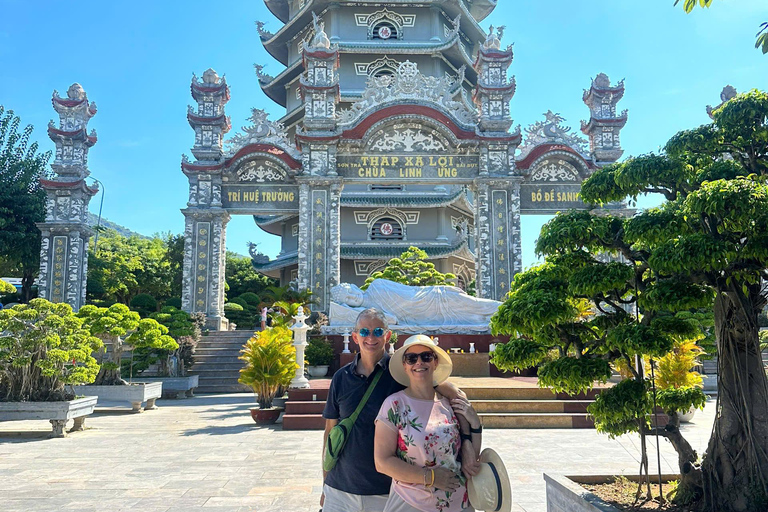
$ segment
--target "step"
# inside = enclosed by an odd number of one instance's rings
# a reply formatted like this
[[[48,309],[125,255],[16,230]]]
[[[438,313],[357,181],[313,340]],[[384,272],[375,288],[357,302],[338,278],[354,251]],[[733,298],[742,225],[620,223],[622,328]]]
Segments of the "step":
[[[289,401],[319,401],[325,403],[328,396],[328,389],[315,389],[310,388],[306,389],[289,389],[288,393],[289,397]]]
[[[239,369],[222,369],[206,367],[204,368],[193,368],[189,373],[198,375],[202,378],[234,378],[236,381],[239,377],[240,373]]]
[[[240,356],[241,349],[237,348],[213,347],[205,347],[201,348],[196,348],[195,355],[214,355],[231,357],[235,359]]]
[[[536,387],[526,388],[496,388],[475,387],[471,388],[462,388],[470,401],[483,400],[557,400],[557,395],[550,390]]]
[[[252,389],[240,384],[210,384],[201,382],[199,386],[195,389],[195,394],[212,394],[235,393],[252,392]]]
[[[216,386],[220,385],[237,386],[241,386],[237,379],[229,378],[203,377],[199,377],[199,387]],[[248,391],[251,389],[247,387],[242,388]]]
[[[483,427],[488,428],[525,429],[545,429],[550,428],[555,429],[560,428],[564,429],[581,428],[594,428],[594,423],[591,417],[585,413],[484,413],[479,414]]]
[[[302,414],[311,414],[309,415],[320,414],[323,412],[326,402],[324,401],[289,401],[286,402],[285,409],[285,413],[297,415]]]
[[[228,361],[211,361],[206,360],[202,361],[196,361],[192,369],[193,371],[204,370],[239,370],[244,367],[244,363],[239,361],[234,362]]]
[[[201,350],[228,350],[239,351],[243,349],[244,344],[234,343],[214,343],[210,344],[198,344],[196,347],[196,351]]]
[[[587,413],[587,406],[594,402],[587,400],[471,400],[473,406],[478,413]]]
[[[195,361],[195,365],[202,364],[230,363],[238,362],[241,366],[245,363],[240,362],[236,357],[224,355],[218,355],[201,354],[197,353],[194,355]]]
[[[302,414],[298,415],[294,414],[283,414],[282,421],[282,426],[283,430],[324,430],[326,421],[321,414]]]

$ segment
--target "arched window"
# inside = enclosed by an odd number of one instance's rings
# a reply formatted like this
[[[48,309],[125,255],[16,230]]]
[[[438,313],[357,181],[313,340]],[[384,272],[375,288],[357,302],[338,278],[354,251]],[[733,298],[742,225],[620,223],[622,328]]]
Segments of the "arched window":
[[[385,19],[375,24],[370,33],[372,39],[377,40],[375,39],[386,40],[391,39],[396,40],[401,38],[400,30],[398,28],[396,24],[389,20]]]
[[[383,217],[375,221],[371,229],[370,238],[372,240],[404,240],[403,229],[399,221],[391,217]]]
[[[468,290],[467,289],[467,285],[465,280],[463,276],[459,275],[457,277],[457,287],[464,291]]]

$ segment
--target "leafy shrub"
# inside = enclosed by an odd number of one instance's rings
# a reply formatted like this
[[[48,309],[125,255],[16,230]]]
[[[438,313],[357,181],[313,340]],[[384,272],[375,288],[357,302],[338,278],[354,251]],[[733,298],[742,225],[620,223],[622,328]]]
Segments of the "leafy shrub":
[[[176,309],[181,309],[182,305],[182,303],[181,298],[177,297],[171,297],[164,302],[164,306],[168,306],[178,308]]]
[[[225,312],[232,311],[242,311],[244,310],[243,306],[237,303],[233,302],[228,302],[224,304],[224,308]]]
[[[260,297],[255,293],[251,292],[247,292],[240,295],[240,296],[236,298],[245,301],[249,305],[254,306],[258,306],[261,301]]]
[[[150,295],[145,293],[141,293],[132,298],[129,305],[134,310],[140,313],[142,317],[150,316],[148,315],[157,310],[157,302],[155,298]]]
[[[263,409],[270,408],[279,388],[288,386],[298,366],[295,360],[295,351],[291,343],[292,334],[289,329],[282,327],[271,327],[254,334],[246,343],[239,358],[245,362],[245,367],[240,370],[239,382],[252,388],[258,397],[259,407]]]
[[[316,338],[310,338],[307,346],[305,350],[305,356],[310,366],[317,366],[330,365],[333,360],[333,349],[330,342],[325,338],[314,337]]]
[[[84,325],[84,321],[76,316],[69,305],[64,303],[53,303],[40,298],[0,311],[0,401],[53,401],[73,399],[74,395],[65,391],[65,385],[93,383],[99,371],[99,365],[91,355],[93,351],[103,347],[102,342],[91,334]]]

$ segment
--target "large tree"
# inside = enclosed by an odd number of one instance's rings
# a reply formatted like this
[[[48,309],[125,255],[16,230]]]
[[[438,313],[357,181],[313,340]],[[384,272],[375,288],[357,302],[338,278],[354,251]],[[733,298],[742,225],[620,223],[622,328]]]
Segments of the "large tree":
[[[33,128],[30,124],[20,131],[20,118],[11,110],[6,110],[0,104],[0,256],[4,261],[4,266],[14,274],[22,278],[22,300],[26,302],[31,299],[33,283],[39,269],[40,243],[40,232],[35,223],[44,221],[45,215],[45,192],[41,189],[39,179],[47,176],[46,165],[51,155],[50,152],[38,153],[38,143],[30,141]]]
[[[597,204],[632,198],[644,193],[661,193],[667,200],[662,206],[644,211],[630,219],[568,213],[556,218],[546,232],[553,244],[559,236],[570,251],[595,250],[589,240],[599,240],[599,246],[614,246],[643,274],[635,273],[636,293],[647,293],[646,309],[655,311],[654,303],[672,310],[701,305],[690,301],[699,291],[714,295],[714,316],[718,358],[718,404],[714,430],[701,466],[702,505],[710,510],[725,511],[767,510],[768,506],[768,380],[764,371],[758,337],[758,316],[768,299],[768,223],[768,93],[753,91],[737,96],[713,112],[713,123],[678,133],[666,145],[662,154],[641,156],[599,170],[581,187],[584,200]],[[658,329],[638,337],[630,332],[615,339],[618,344],[645,343],[658,337]],[[595,281],[594,286],[604,287],[611,275]],[[616,280],[619,291],[626,275]],[[539,309],[548,308],[544,295]]]
[[[227,297],[234,298],[248,292],[254,293],[261,296],[269,286],[273,286],[277,284],[275,280],[265,275],[259,273],[254,269],[251,258],[227,250],[226,255],[226,266],[225,277],[228,288],[227,293]]]
[[[361,288],[366,289],[373,280],[381,278],[412,286],[450,285],[455,284],[456,276],[451,273],[442,273],[438,271],[433,263],[428,261],[428,254],[423,250],[412,245],[398,257],[390,259],[384,269],[373,273]]]
[[[158,299],[170,297],[172,286],[172,270],[165,241],[158,237],[149,239],[136,236],[125,237],[112,230],[107,230],[100,234],[98,246],[94,253],[92,241],[89,259],[87,291],[90,299],[98,299],[128,304],[131,298],[141,293],[147,293]]]

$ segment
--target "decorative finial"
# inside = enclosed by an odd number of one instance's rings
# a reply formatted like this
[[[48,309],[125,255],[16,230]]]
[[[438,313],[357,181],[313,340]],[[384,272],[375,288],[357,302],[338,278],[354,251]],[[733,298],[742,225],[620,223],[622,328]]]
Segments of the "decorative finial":
[[[489,32],[483,45],[483,49],[492,49],[496,50],[500,49],[500,34],[498,35],[494,32],[494,27],[491,25],[489,28]],[[503,33],[504,27],[499,28],[499,33]]]
[[[203,83],[208,84],[215,84],[219,82],[219,77],[215,70],[208,68],[203,74]]]
[[[311,46],[314,48],[319,48],[330,49],[331,43],[327,35],[324,30],[324,22],[318,17],[314,11],[312,12],[313,20],[313,26],[315,34]]]
[[[74,100],[83,100],[85,97],[85,92],[82,86],[78,83],[74,83],[67,89],[67,95],[69,99]]]

